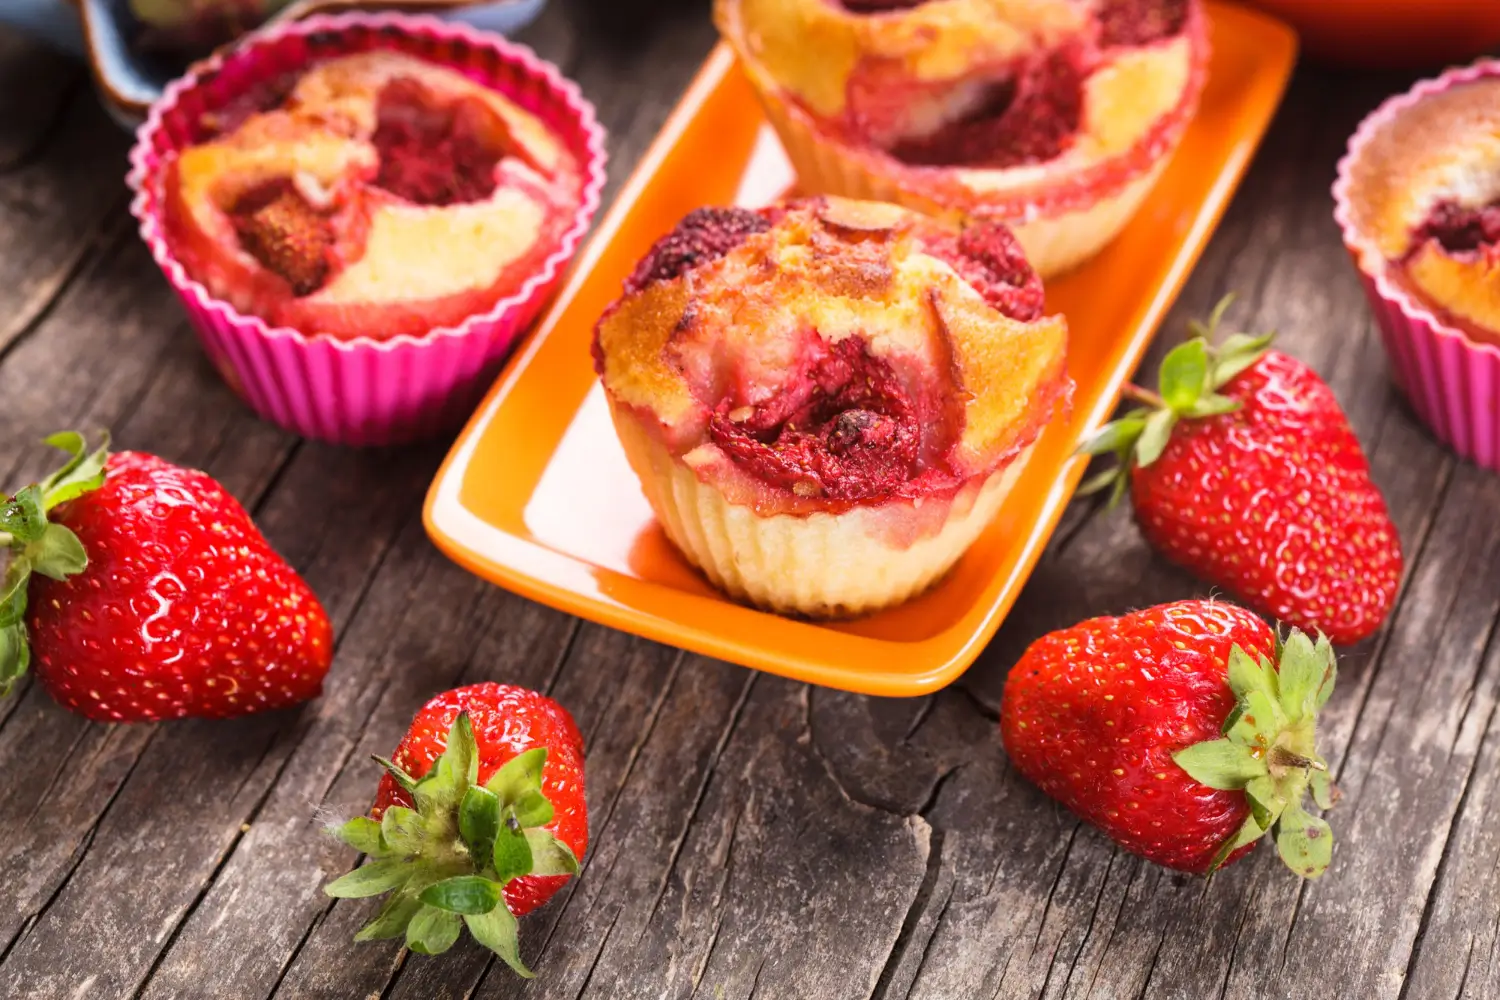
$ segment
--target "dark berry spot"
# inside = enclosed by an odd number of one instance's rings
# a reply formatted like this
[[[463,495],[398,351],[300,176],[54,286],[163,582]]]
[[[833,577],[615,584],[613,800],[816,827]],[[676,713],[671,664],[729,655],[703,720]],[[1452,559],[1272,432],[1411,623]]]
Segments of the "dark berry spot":
[[[1179,34],[1185,25],[1188,11],[1188,0],[1105,0],[1097,14],[1100,27],[1100,44],[1105,47],[1128,46],[1144,46]]]
[[[483,200],[495,190],[495,167],[507,150],[503,130],[484,105],[469,99],[443,104],[419,81],[403,77],[392,80],[382,89],[377,102],[377,128],[371,139],[381,158],[376,185],[415,204],[441,206]]]
[[[1451,253],[1469,253],[1500,243],[1500,201],[1474,207],[1464,207],[1450,200],[1436,204],[1416,231],[1414,245],[1418,247],[1432,239]]]
[[[625,283],[625,293],[632,294],[655,282],[672,280],[689,271],[723,257],[751,235],[767,231],[772,223],[758,213],[743,208],[700,208],[690,213],[668,234],[657,241]]]
[[[819,342],[800,370],[790,375],[776,396],[750,407],[725,400],[709,424],[711,437],[736,463],[766,482],[803,495],[857,501],[887,495],[918,475],[919,430],[915,405],[887,361],[869,355],[860,339],[851,336],[830,347]]]
[[[1081,122],[1083,72],[1081,51],[1070,46],[1018,65],[1011,76],[994,81],[967,113],[929,135],[899,141],[890,151],[894,157],[909,164],[989,167],[1000,168],[1045,162],[1059,156],[1071,143]]]
[[[229,213],[242,247],[263,266],[284,278],[298,297],[310,294],[326,282],[330,269],[329,252],[335,242],[330,222],[306,202],[286,178],[257,186],[240,197]]]
[[[932,242],[926,248],[928,252],[949,264],[996,309],[1008,317],[1023,322],[1032,322],[1043,314],[1045,302],[1041,279],[1030,266],[1020,245],[1008,228],[1001,223],[981,221],[968,225],[957,238],[946,243]]]

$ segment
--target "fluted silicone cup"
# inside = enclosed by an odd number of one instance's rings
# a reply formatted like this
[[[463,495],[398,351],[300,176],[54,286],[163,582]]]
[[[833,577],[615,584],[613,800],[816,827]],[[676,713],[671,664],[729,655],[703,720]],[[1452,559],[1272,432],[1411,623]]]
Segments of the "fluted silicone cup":
[[[1351,172],[1371,140],[1417,102],[1454,86],[1486,77],[1500,76],[1500,61],[1486,60],[1416,84],[1411,90],[1387,100],[1360,124],[1339,164],[1333,190],[1335,213],[1346,248],[1359,272],[1388,355],[1392,379],[1408,399],[1414,411],[1436,437],[1462,457],[1490,469],[1500,471],[1500,348],[1475,341],[1445,322],[1390,278],[1386,261],[1369,235],[1360,231],[1350,199]]]
[[[168,87],[138,130],[128,179],[141,235],[186,310],[203,347],[227,383],[263,418],[298,434],[339,444],[366,446],[397,444],[431,437],[456,427],[472,410],[507,355],[554,290],[597,212],[605,176],[604,133],[592,108],[575,85],[525,47],[463,25],[425,17],[353,14],[314,17],[253,34],[199,64]],[[574,219],[554,249],[517,290],[484,312],[418,337],[338,339],[271,325],[216,298],[187,273],[164,236],[160,181],[169,160],[194,141],[194,124],[201,115],[259,84],[328,57],[377,49],[396,50],[446,66],[504,94],[543,120],[572,152],[581,166],[582,193]]]

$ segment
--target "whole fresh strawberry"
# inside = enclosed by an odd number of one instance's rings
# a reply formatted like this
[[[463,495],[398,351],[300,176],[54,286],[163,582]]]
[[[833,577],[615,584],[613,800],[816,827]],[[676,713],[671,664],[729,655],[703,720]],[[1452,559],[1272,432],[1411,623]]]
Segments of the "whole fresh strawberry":
[[[1228,302],[1222,302],[1207,325],[1191,324],[1198,336],[1172,350],[1162,362],[1158,393],[1132,388],[1126,393],[1144,404],[1103,429],[1079,450],[1093,454],[1116,453],[1120,464],[1081,487],[1084,493],[1114,485],[1116,498],[1129,487],[1137,521],[1148,541],[1168,558],[1267,615],[1345,645],[1375,633],[1390,613],[1404,566],[1400,541],[1358,442],[1330,388],[1307,365],[1269,348],[1271,336],[1232,335],[1216,348],[1209,343]]]
[[[1333,691],[1336,669],[1331,646],[1294,630],[1283,644],[1262,620],[1243,608],[1216,601],[1183,601],[1112,618],[1103,616],[1045,636],[1032,645],[1009,673],[1001,709],[1001,732],[1007,752],[1017,770],[1127,850],[1172,869],[1206,874],[1241,857],[1270,829],[1285,863],[1304,878],[1321,876],[1331,857],[1332,835],[1327,823],[1303,810],[1303,793],[1310,789],[1318,806],[1328,808],[1335,798],[1327,770],[1315,747],[1316,714]]]
[[[22,490],[0,507],[0,533],[13,552],[0,597],[0,695],[29,668],[57,702],[92,719],[109,722],[149,721],[190,716],[227,717],[292,705],[318,696],[334,650],[327,614],[306,584],[269,546],[242,507],[208,476],[138,452],[107,453],[108,443],[90,453],[82,436],[68,431],[46,441],[71,455],[64,467],[44,481]]]
[[[582,737],[569,713],[554,700],[520,687],[485,682],[440,694],[420,710],[391,760],[375,759],[386,768],[370,816],[352,819],[337,831],[340,838],[372,859],[324,888],[328,895],[347,898],[392,893],[379,915],[356,935],[356,941],[403,937],[412,950],[429,955],[447,951],[463,926],[522,976],[532,977],[519,956],[516,919],[546,902],[576,872],[588,838]]]

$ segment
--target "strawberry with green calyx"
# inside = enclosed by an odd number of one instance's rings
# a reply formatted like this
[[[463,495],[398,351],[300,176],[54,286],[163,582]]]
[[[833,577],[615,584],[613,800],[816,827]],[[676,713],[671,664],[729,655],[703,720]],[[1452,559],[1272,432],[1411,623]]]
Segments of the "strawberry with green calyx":
[[[1112,487],[1115,501],[1129,489],[1137,522],[1152,547],[1206,581],[1221,587],[1267,615],[1345,645],[1371,635],[1389,616],[1404,567],[1400,541],[1362,450],[1331,390],[1309,367],[1270,347],[1271,335],[1232,334],[1216,347],[1211,342],[1230,300],[1226,298],[1205,324],[1190,323],[1194,338],[1171,350],[1162,363],[1157,393],[1129,386],[1125,395],[1139,403],[1079,447],[1082,454],[1115,454],[1119,463],[1084,483],[1080,494]]]
[[[12,552],[0,599],[0,691],[8,690],[28,667],[56,702],[97,722],[135,722],[187,717],[224,718],[293,705],[318,696],[333,655],[332,629],[324,610],[306,583],[270,546],[244,509],[211,476],[138,452],[108,453],[107,443],[90,452],[82,436],[68,431],[47,440],[70,456],[61,470],[0,503],[0,539]]]
[[[392,893],[377,917],[357,934],[356,941],[402,938],[413,951],[440,954],[454,943],[462,927],[525,978],[532,975],[519,956],[516,919],[543,903],[578,869],[578,859],[588,847],[581,736],[567,711],[549,698],[514,686],[486,683],[439,694],[420,711],[391,761],[376,758],[387,771],[371,815],[350,820],[336,832],[342,840],[369,856],[370,862],[324,887],[329,896],[344,898]]]
[[[1318,878],[1329,864],[1333,837],[1325,821],[1306,812],[1302,801],[1309,791],[1318,807],[1330,807],[1336,795],[1316,746],[1316,714],[1332,693],[1337,671],[1331,644],[1294,630],[1284,641],[1250,611],[1219,601],[1183,601],[1113,618],[1096,618],[1042,637],[1027,650],[1008,677],[1001,708],[1001,730],[1006,750],[1018,771],[1128,851],[1175,870],[1208,874],[1244,855],[1265,834],[1272,831],[1282,860],[1301,877]]]

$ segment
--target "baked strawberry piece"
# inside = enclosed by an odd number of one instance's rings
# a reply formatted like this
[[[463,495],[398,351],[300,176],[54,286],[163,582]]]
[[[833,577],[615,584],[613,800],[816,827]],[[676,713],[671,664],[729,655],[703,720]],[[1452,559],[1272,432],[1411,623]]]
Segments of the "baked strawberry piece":
[[[339,829],[338,836],[372,861],[324,887],[331,897],[356,898],[391,893],[379,915],[358,933],[356,940],[403,938],[409,948],[428,955],[445,952],[464,928],[524,977],[532,976],[519,956],[516,919],[547,902],[577,870],[588,844],[583,740],[568,710],[548,697],[510,684],[480,683],[439,694],[422,707],[390,760],[376,758],[386,769],[369,816],[353,818]]]
[[[1002,219],[1014,228],[1035,269],[1047,278],[1093,255],[1124,226],[1151,188],[1197,106],[1207,55],[1205,18],[1198,0],[910,0],[716,0],[716,20],[724,36],[737,50],[799,172],[803,189],[901,202],[926,211],[956,211]]]
[[[1040,432],[1067,404],[1071,388],[1064,366],[1066,327],[1061,317],[1044,317],[1042,285],[1007,229],[991,222],[960,229],[892,205],[817,198],[755,211],[717,208],[693,211],[645,256],[597,327],[594,355],[624,448],[668,536],[713,582],[733,595],[773,610],[817,616],[856,615],[905,600],[942,576],[985,528],[1019,475]]]
[[[272,80],[197,118],[197,140],[170,160],[161,176],[167,244],[191,277],[237,310],[304,334],[379,340],[453,327],[511,295],[557,251],[583,200],[581,168],[572,152],[535,116],[508,97],[448,68],[396,51],[372,51],[331,58],[290,77]]]

